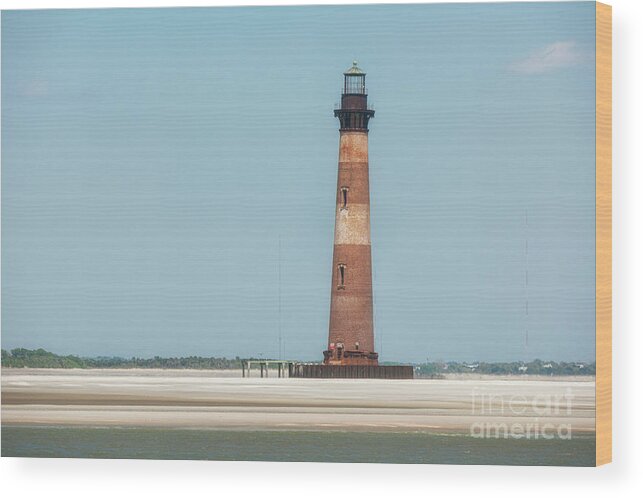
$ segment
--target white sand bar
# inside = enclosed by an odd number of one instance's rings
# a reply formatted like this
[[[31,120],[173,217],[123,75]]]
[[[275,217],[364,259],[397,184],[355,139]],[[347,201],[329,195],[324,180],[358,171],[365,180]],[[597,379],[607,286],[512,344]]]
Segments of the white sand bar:
[[[228,429],[336,430],[470,432],[473,424],[519,424],[524,428],[536,424],[566,425],[576,432],[593,432],[595,424],[595,384],[593,380],[501,380],[497,379],[443,380],[315,379],[241,378],[240,372],[156,370],[71,370],[49,369],[2,369],[2,423],[21,425],[141,426]]]

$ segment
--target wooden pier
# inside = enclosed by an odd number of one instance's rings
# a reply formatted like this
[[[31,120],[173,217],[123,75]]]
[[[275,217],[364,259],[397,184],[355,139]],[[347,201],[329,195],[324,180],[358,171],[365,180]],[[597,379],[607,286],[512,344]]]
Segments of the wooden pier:
[[[275,360],[242,360],[242,377],[250,377],[251,369],[254,366],[259,366],[260,378],[268,377],[269,368],[272,364],[277,366],[277,374],[278,378],[286,377],[286,372],[288,372],[292,369],[293,362],[289,361]]]

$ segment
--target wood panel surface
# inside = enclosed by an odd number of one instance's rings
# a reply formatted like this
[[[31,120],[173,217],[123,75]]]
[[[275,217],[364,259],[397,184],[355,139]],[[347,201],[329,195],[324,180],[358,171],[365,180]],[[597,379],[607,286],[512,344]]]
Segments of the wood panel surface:
[[[612,456],[612,302],[611,182],[612,150],[611,140],[612,112],[611,102],[612,98],[611,65],[612,44],[611,31],[611,6],[596,2],[596,363],[597,367],[596,382],[596,466],[611,462]]]

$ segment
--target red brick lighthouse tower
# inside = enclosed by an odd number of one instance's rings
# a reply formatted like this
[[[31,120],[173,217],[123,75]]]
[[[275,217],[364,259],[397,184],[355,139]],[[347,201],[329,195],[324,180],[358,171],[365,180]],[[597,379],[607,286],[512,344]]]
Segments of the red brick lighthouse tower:
[[[361,365],[378,366],[378,356],[374,348],[372,276],[371,259],[368,142],[368,122],[375,112],[367,107],[367,92],[365,84],[365,74],[355,63],[344,74],[344,84],[340,108],[333,112],[340,122],[339,160],[336,199],[336,208],[328,349],[324,353],[324,365]]]

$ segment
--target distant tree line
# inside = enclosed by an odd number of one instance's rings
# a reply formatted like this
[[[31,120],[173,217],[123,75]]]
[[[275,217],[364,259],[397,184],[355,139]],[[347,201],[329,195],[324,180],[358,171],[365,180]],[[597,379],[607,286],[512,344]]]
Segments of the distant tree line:
[[[446,374],[459,373],[471,373],[495,375],[532,375],[555,376],[580,375],[596,375],[596,362],[563,362],[545,361],[537,359],[529,362],[475,362],[471,363],[463,362],[428,362],[416,366],[416,373],[422,376],[440,378]]]
[[[234,359],[211,357],[199,357],[195,356],[175,358],[163,358],[158,356],[151,358],[136,358],[106,357],[84,358],[72,355],[62,356],[40,349],[32,350],[20,348],[9,351],[2,349],[1,363],[3,367],[24,368],[147,368],[172,369],[240,369],[242,360],[238,357]]]
[[[42,349],[32,350],[21,348],[9,351],[1,349],[1,363],[3,367],[25,368],[132,368],[183,369],[241,369],[242,359],[238,357],[231,359],[220,357],[201,357],[197,356],[164,358],[156,356],[152,358],[139,358],[103,357],[85,358],[73,355],[61,356]],[[442,362],[438,361],[415,364],[416,374],[421,377],[440,378],[453,373],[472,373],[498,375],[548,375],[553,376],[576,375],[595,375],[596,367],[595,363],[581,362],[559,362],[534,360],[530,362],[496,362],[492,363],[480,362],[471,363],[463,362]]]

